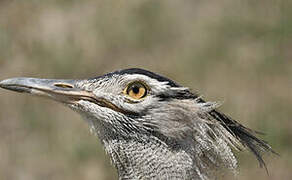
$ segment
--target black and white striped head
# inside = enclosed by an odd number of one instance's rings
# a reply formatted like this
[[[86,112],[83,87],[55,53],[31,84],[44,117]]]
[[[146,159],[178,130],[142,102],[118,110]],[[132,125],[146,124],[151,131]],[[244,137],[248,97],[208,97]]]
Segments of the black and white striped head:
[[[105,101],[110,103],[118,109],[108,109],[114,111],[116,110],[126,112],[130,114],[137,115],[143,115],[147,109],[153,106],[160,101],[164,101],[172,99],[186,99],[195,98],[195,96],[186,88],[179,85],[173,81],[169,79],[149,71],[144,70],[135,68],[136,69],[128,69],[117,71],[94,78],[88,79],[89,80],[80,81],[75,84],[77,88],[82,89],[89,92],[92,92],[97,99],[102,99]]]
[[[166,129],[164,128],[156,127],[163,124],[156,122],[157,116],[161,115],[162,111],[170,115],[175,111],[171,112],[171,108],[165,111],[164,107],[172,101],[177,100],[194,100],[198,97],[193,94],[185,87],[179,85],[173,81],[165,77],[143,69],[132,68],[117,71],[93,78],[85,80],[77,81],[74,86],[78,89],[82,89],[83,91],[90,92],[90,100],[86,99],[80,99],[77,103],[68,105],[75,109],[76,109],[84,115],[91,116],[91,117],[85,119],[93,119],[92,114],[100,122],[116,132],[129,136],[133,133],[141,132],[149,130],[151,131],[155,130],[150,128]]]
[[[175,99],[195,99],[196,97],[186,88],[181,86],[169,79],[149,71],[141,69],[133,68],[117,71],[93,78],[82,80],[66,80],[27,78],[14,78],[5,80],[1,82],[1,87],[11,90],[21,92],[26,92],[34,95],[38,95],[48,97],[65,104],[84,115],[91,121],[97,121],[122,132],[127,130],[122,127],[124,126],[132,127],[134,130],[142,129],[146,122],[142,121],[142,117],[148,117],[148,122],[152,118],[154,119],[155,114],[149,114],[154,109],[159,109],[162,105]],[[125,133],[131,133],[130,129]]]

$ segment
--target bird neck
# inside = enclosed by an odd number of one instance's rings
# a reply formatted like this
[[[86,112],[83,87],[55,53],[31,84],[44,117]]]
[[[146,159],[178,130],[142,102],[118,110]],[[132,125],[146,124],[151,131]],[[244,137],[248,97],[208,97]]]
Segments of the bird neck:
[[[174,148],[160,138],[153,134],[147,134],[123,135],[111,126],[95,119],[91,116],[81,113],[83,116],[89,123],[91,131],[99,138],[104,146],[105,150],[110,157],[112,162],[116,168],[120,179],[174,179],[172,178],[181,179],[204,179],[194,159],[194,154],[190,153],[184,148]]]
[[[85,118],[89,123],[91,131],[97,135],[103,144],[107,153],[110,157],[112,162],[117,169],[120,179],[174,179],[207,179],[210,175],[214,177],[218,170],[225,168],[232,170],[236,169],[237,162],[231,150],[225,141],[220,141],[203,133],[195,136],[187,136],[182,139],[173,138],[165,135],[159,131],[141,132],[124,131],[124,128],[116,128],[109,123],[105,123],[85,114]],[[214,129],[220,133],[220,129]]]
[[[161,179],[168,179],[168,177],[177,177],[177,179],[185,179],[188,177],[195,177],[196,172],[194,168],[193,160],[188,153],[182,150],[173,150],[154,136],[142,136],[138,138],[130,138],[126,139],[122,138],[118,139],[104,139],[103,141],[105,149],[110,156],[113,164],[116,166],[120,179],[139,179],[143,178],[148,179],[156,178]]]

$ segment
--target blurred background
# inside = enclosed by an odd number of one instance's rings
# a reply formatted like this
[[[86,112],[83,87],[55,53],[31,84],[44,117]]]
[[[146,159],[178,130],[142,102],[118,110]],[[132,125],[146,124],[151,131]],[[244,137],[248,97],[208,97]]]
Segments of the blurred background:
[[[141,0],[117,1],[37,0],[18,1],[14,0],[0,0],[0,79],[21,76],[28,76],[44,78],[88,78],[119,69],[134,67],[144,68],[164,75],[204,95],[206,99],[213,101],[225,101],[220,109],[249,127],[267,133],[262,138],[270,143],[279,156],[267,154],[265,158],[269,171],[269,176],[258,164],[254,157],[248,152],[236,153],[240,161],[240,171],[237,180],[259,179],[292,180],[292,24],[292,0],[271,0],[263,2],[251,0],[193,1],[169,1]],[[7,180],[80,180],[109,180],[117,178],[116,173],[97,138],[90,134],[86,123],[75,113],[60,104],[47,100],[16,93],[0,90],[0,180]]]

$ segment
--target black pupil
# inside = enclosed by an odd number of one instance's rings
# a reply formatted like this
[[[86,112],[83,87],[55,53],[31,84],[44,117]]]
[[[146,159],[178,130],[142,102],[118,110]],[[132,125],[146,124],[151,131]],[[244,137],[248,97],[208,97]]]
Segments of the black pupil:
[[[140,89],[138,86],[133,86],[132,91],[136,94],[138,94]]]

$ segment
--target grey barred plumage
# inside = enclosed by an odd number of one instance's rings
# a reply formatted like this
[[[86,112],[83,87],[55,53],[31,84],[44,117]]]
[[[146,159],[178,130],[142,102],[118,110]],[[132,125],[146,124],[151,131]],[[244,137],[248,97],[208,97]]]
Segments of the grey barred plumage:
[[[247,148],[256,156],[261,166],[265,166],[261,153],[267,151],[273,152],[270,146],[265,142],[257,138],[253,132],[226,115],[217,110],[219,103],[205,101],[199,96],[188,89],[167,78],[146,70],[134,68],[117,71],[101,76],[84,80],[61,80],[26,78],[14,78],[1,81],[0,86],[10,90],[48,97],[60,102],[80,113],[89,124],[91,131],[99,137],[118,172],[120,179],[195,179],[204,180],[216,176],[217,172],[226,169],[236,172],[237,166],[237,161],[232,151]]]

